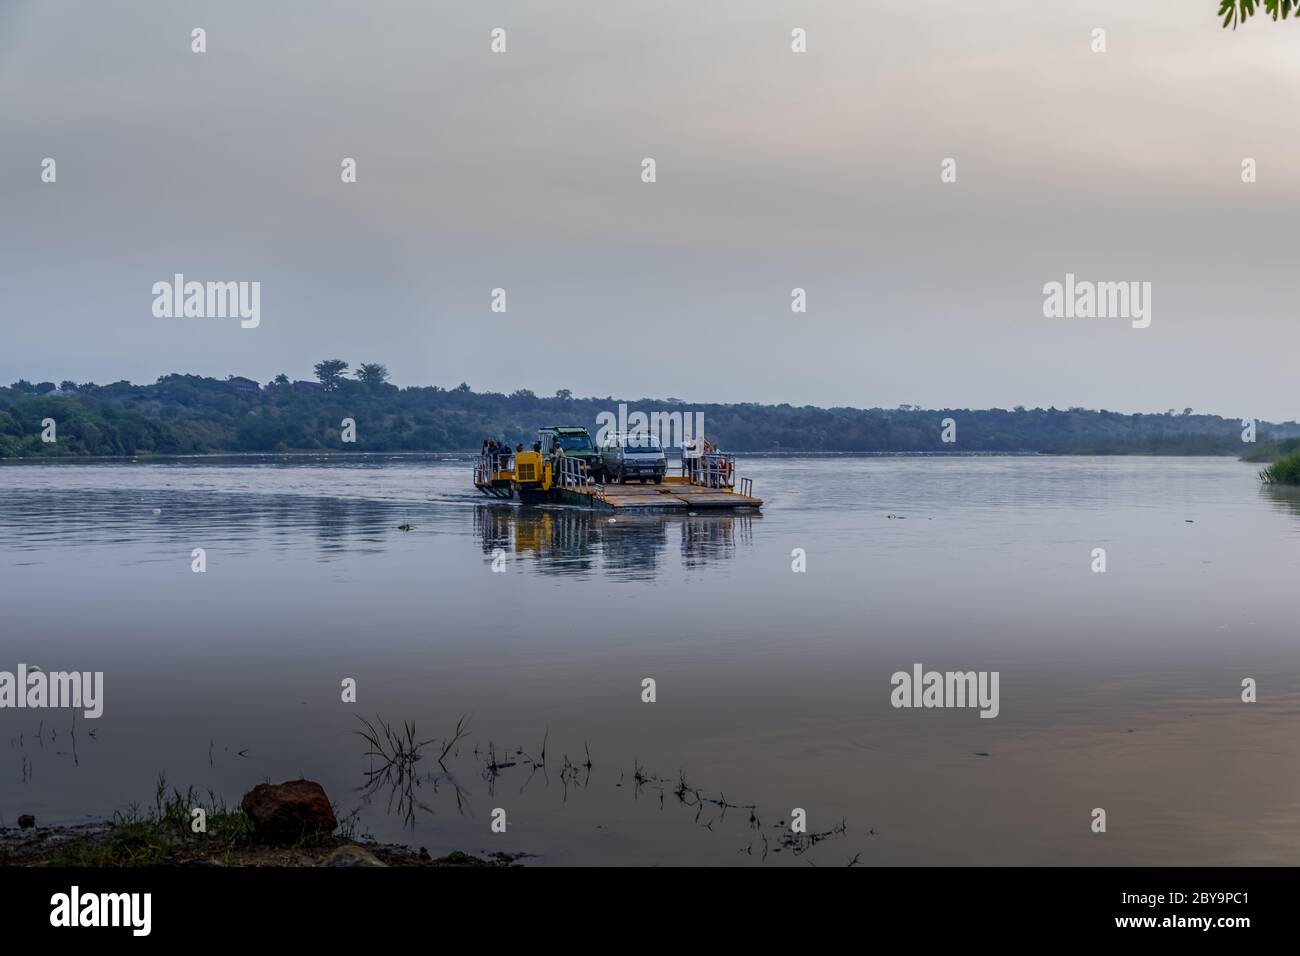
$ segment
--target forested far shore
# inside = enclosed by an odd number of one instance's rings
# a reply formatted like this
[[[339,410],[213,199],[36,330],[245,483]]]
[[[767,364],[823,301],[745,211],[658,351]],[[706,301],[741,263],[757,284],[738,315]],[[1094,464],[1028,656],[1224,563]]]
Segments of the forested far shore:
[[[0,390],[0,458],[67,456],[119,456],[342,451],[351,452],[460,451],[479,447],[486,436],[512,443],[531,443],[539,426],[576,424],[596,431],[599,415],[618,415],[620,403],[630,412],[702,414],[705,436],[734,452],[956,452],[1078,454],[1241,455],[1300,437],[1300,423],[1255,422],[1255,446],[1245,441],[1242,419],[1171,409],[1162,413],[1127,413],[1077,408],[956,409],[819,407],[749,403],[696,404],[678,399],[575,397],[567,389],[545,398],[523,388],[510,394],[474,391],[468,384],[399,388],[389,383],[384,366],[369,362],[345,378],[346,363],[336,360],[318,364],[316,380],[293,381],[283,374],[265,385],[237,376],[221,379],[171,373],[148,385],[20,381]],[[344,442],[344,418],[355,421],[355,442]]]

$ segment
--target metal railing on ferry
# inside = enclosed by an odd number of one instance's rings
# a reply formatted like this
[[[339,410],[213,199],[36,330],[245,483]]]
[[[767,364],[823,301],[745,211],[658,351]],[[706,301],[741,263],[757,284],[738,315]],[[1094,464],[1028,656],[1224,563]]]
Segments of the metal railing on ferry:
[[[475,467],[475,483],[480,484],[494,480],[497,473],[512,471],[513,453],[490,453],[484,452],[480,454],[478,462]]]
[[[562,487],[586,487],[592,484],[591,477],[586,462],[578,458],[563,457],[556,459],[558,464],[557,483]]]
[[[682,463],[683,473],[691,483],[711,488],[733,489],[735,485],[735,456],[729,454],[711,453],[692,458],[684,455]]]

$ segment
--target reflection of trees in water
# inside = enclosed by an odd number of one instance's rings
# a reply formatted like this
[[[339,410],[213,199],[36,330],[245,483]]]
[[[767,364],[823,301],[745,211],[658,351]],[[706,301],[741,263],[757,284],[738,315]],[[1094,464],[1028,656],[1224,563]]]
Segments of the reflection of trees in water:
[[[654,577],[669,543],[669,526],[679,526],[683,566],[695,567],[717,558],[733,558],[737,545],[749,546],[752,542],[752,514],[698,513],[693,516],[671,513],[634,515],[570,508],[549,508],[483,504],[475,507],[474,521],[484,555],[491,556],[499,549],[511,556],[531,559],[539,572],[553,574],[581,573],[597,569],[598,561],[604,570],[625,578],[642,579]]]
[[[305,535],[314,539],[319,558],[328,561],[341,554],[385,551],[402,522],[426,526],[437,518],[427,507],[407,502],[310,496],[125,490],[64,493],[20,491],[0,501],[0,546],[31,547],[30,524],[39,519],[45,538],[75,535],[77,541],[128,541],[143,533],[159,541],[182,543],[187,554],[194,541],[220,541],[222,545],[258,549],[269,545],[275,551],[301,551]],[[673,528],[678,530],[683,567],[696,567],[713,560],[734,557],[737,547],[750,545],[754,514],[721,512],[633,514],[575,508],[477,503],[472,516],[484,555],[490,557],[500,548],[509,559],[528,559],[540,574],[569,574],[603,570],[622,577],[649,578],[657,574]],[[1299,497],[1291,499],[1293,508],[1300,512]],[[86,514],[95,516],[95,524],[87,526]]]
[[[164,489],[10,492],[0,507],[0,543],[8,545],[5,536],[13,528],[22,531],[34,516],[40,518],[48,537],[66,536],[78,542],[123,543],[144,539],[183,544],[186,553],[197,542],[219,542],[224,546],[259,548],[268,538],[276,549],[301,549],[304,534],[314,536],[322,553],[348,549],[357,539],[380,543],[397,524],[412,517],[411,505],[358,499]]]
[[[392,507],[385,503],[363,500],[353,500],[322,498],[315,501],[312,517],[317,538],[323,542],[340,542],[358,535],[373,537],[386,530],[392,519]]]
[[[1271,484],[1262,484],[1261,493],[1270,504],[1276,510],[1296,516],[1300,516],[1300,487],[1294,487]]]

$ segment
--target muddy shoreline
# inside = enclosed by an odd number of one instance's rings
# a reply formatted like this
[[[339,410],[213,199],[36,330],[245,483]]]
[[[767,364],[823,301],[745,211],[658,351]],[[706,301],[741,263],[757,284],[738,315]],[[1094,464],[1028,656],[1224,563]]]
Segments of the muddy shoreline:
[[[196,841],[160,854],[143,865],[166,866],[289,867],[494,867],[521,865],[526,854],[513,855],[501,852],[481,856],[455,851],[440,857],[433,857],[426,848],[336,837],[330,837],[305,846],[278,846],[252,843],[232,848]],[[92,823],[25,827],[0,827],[0,867],[37,867],[90,865],[74,862],[88,852],[102,849],[117,836],[118,825],[110,821]]]

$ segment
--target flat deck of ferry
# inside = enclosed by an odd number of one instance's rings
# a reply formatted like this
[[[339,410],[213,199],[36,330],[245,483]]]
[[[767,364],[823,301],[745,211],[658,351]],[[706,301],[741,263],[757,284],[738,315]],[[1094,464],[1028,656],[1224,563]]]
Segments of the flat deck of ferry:
[[[558,489],[564,502],[592,507],[620,510],[629,509],[695,510],[699,509],[761,507],[763,503],[761,499],[745,495],[728,488],[714,488],[690,483],[679,477],[669,475],[662,484],[645,483],[570,486]]]

